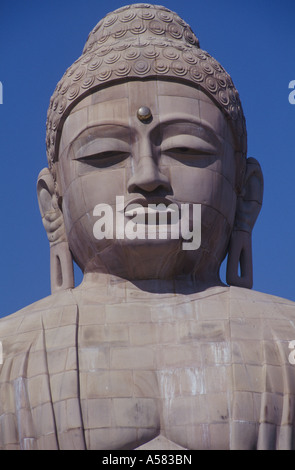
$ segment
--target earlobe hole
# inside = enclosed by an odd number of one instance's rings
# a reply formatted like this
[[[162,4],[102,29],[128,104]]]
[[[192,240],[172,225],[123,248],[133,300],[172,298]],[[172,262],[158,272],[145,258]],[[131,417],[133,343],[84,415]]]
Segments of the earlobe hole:
[[[239,261],[239,277],[242,278],[246,275],[246,257],[245,250],[246,249],[242,248]]]
[[[60,257],[58,256],[56,256],[56,268],[55,266],[56,272],[56,282],[58,287],[61,287],[63,283],[63,279],[61,265]]]
[[[237,273],[239,278],[241,278],[241,259],[239,259],[238,266],[238,273]]]
[[[61,211],[62,211],[62,196],[59,196],[58,199],[58,206]]]

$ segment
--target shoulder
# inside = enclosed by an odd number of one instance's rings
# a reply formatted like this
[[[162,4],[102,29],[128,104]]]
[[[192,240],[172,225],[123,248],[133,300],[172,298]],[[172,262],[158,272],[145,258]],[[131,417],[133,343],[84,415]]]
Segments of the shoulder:
[[[76,313],[76,302],[71,289],[48,296],[12,314],[0,319],[0,340],[4,345],[20,343],[36,339],[41,330],[42,331],[57,327],[73,323]]]
[[[230,287],[228,292],[229,300],[229,313],[232,331],[237,338],[249,338],[286,343],[287,348],[290,341],[295,339],[295,302],[280,297],[241,288]]]
[[[295,311],[295,302],[281,297],[260,292],[253,290],[236,287],[228,287],[228,296],[232,310],[234,308],[244,311],[244,309],[249,311],[253,317],[256,314],[262,313],[267,316],[272,315],[270,316],[284,317],[290,315],[294,315]]]

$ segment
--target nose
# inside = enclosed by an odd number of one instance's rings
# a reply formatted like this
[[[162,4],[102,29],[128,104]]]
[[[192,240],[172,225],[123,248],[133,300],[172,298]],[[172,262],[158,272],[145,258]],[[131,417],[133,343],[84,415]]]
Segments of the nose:
[[[167,191],[171,191],[171,186],[169,180],[165,175],[161,173],[157,164],[151,148],[149,145],[145,145],[145,147],[141,149],[135,163],[135,170],[133,176],[129,179],[128,184],[128,192],[142,192],[140,191],[152,192],[158,189],[163,189]]]

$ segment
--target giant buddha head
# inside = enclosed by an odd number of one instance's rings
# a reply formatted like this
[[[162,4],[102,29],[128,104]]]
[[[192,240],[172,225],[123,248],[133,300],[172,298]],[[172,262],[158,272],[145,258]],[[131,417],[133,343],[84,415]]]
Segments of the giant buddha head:
[[[219,272],[222,262],[227,254],[227,283],[242,287],[252,288],[252,260],[251,233],[262,204],[263,180],[260,166],[254,158],[247,158],[247,141],[245,120],[238,93],[228,73],[209,53],[201,49],[197,38],[188,24],[175,13],[164,7],[145,4],[136,4],[121,8],[107,15],[90,33],[82,54],[66,72],[58,84],[50,101],[47,123],[47,144],[48,168],[41,171],[38,180],[38,198],[44,225],[50,242],[52,291],[73,287],[73,259],[85,274],[97,272],[132,280],[143,279],[181,279],[189,276],[198,284],[212,285],[220,283]],[[164,214],[166,218],[165,232],[159,218]],[[98,222],[102,236],[96,236],[95,227]],[[193,245],[196,232],[200,234],[199,243]],[[186,229],[180,231],[181,221],[186,221]],[[177,221],[179,230],[174,230]]]

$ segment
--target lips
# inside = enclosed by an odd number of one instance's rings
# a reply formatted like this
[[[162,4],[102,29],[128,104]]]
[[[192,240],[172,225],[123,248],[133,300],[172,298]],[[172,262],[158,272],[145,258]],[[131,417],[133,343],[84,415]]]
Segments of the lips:
[[[170,200],[166,198],[160,197],[154,198],[150,197],[152,198],[136,198],[128,200],[127,198],[127,200],[124,208],[125,212],[127,208],[132,204],[144,207],[148,207],[150,205],[156,205],[163,204],[167,207],[172,204],[176,204],[179,208],[179,204]]]
[[[136,217],[136,223],[139,223],[153,225],[165,225],[178,222],[179,212],[179,207],[177,203],[173,203],[166,199],[162,198],[152,199],[152,198],[148,200],[143,198],[135,199],[130,201],[125,205],[124,216],[132,220]]]

